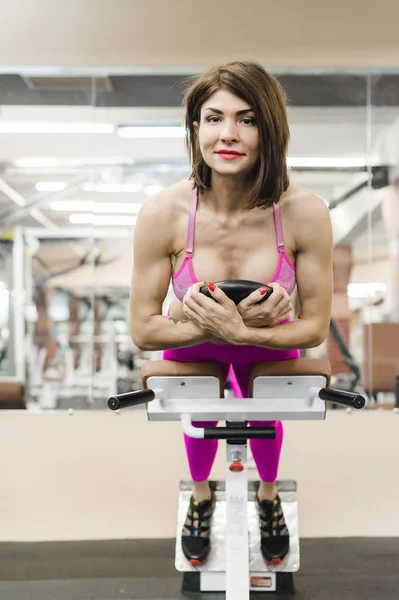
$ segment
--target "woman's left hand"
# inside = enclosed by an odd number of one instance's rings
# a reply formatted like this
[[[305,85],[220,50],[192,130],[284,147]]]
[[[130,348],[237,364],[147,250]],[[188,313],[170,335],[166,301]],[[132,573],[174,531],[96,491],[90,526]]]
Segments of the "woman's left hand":
[[[242,318],[234,302],[228,298],[226,294],[216,286],[213,292],[211,288],[213,286],[209,283],[207,284],[213,299],[209,298],[200,292],[201,287],[207,283],[199,282],[191,286],[186,293],[183,299],[183,310],[186,316],[201,327],[211,333],[215,338],[220,338],[226,343],[238,345],[244,343],[246,327]]]
[[[260,289],[267,291],[263,288],[258,289],[248,296],[238,304],[237,308],[246,326],[250,328],[265,327],[275,327],[283,321],[288,320],[293,307],[289,294],[286,291],[279,283],[274,282],[267,285],[273,289],[273,292],[267,300],[261,303],[262,297]]]

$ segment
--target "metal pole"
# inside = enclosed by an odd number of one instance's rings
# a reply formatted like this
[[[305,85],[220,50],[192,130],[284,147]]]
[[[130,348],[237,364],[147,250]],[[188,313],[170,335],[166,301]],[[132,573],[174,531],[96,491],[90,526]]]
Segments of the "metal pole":
[[[249,589],[249,551],[247,505],[248,501],[247,474],[247,449],[246,444],[234,445],[226,442],[226,571],[226,600],[249,600],[250,596]],[[238,453],[243,467],[242,472],[232,472],[229,467],[236,459]]]
[[[5,258],[4,262],[5,282],[8,293],[8,324],[7,355],[7,375],[11,376],[15,376],[15,358],[13,333],[14,329],[13,325],[14,311],[15,310],[13,300],[14,295],[13,292],[14,281],[13,270],[13,242],[11,238],[4,242],[4,252]]]
[[[13,348],[14,372],[15,376],[25,384],[25,347],[24,343],[25,333],[25,326],[24,309],[25,299],[24,278],[24,244],[23,233],[21,227],[15,227],[13,237],[12,261],[13,279],[13,284],[11,292],[10,302],[12,313],[12,330]]]

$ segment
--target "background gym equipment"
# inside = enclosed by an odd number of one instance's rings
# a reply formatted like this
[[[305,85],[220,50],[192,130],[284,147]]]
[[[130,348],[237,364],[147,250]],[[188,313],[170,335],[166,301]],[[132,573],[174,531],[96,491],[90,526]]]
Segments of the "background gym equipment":
[[[342,355],[343,361],[349,368],[351,372],[350,374],[341,374],[336,376],[335,385],[342,389],[354,392],[355,391],[360,391],[358,387],[361,374],[359,365],[355,360],[346,343],[344,337],[337,321],[333,317],[330,320],[330,326],[329,330]]]

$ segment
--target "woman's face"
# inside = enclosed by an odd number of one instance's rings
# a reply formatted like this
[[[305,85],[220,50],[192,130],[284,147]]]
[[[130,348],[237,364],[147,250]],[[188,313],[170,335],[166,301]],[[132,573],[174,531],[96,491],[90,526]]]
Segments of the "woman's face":
[[[200,123],[193,123],[199,139],[200,149],[205,163],[215,172],[225,175],[239,175],[244,176],[251,172],[256,164],[259,156],[259,138],[257,125],[252,107],[244,100],[225,90],[218,90],[201,106]]]

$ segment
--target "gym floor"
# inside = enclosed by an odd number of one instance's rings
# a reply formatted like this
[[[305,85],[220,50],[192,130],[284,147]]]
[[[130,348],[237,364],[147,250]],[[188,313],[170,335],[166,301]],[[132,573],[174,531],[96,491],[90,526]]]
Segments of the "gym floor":
[[[44,543],[0,543],[0,600],[177,600],[185,597],[180,594],[181,575],[174,570],[174,540],[119,540],[111,541]],[[399,538],[347,538],[343,539],[304,539],[301,543],[301,569],[295,576],[296,593],[284,593],[285,600],[356,600],[392,600],[399,597]],[[201,600],[221,600],[224,594],[201,594]],[[271,598],[276,595],[256,593],[253,598]]]

